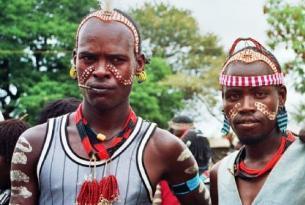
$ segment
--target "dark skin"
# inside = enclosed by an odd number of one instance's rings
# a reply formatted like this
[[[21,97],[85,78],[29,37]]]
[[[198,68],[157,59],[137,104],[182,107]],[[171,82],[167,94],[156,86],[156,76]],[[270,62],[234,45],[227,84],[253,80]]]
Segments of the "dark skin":
[[[82,90],[83,96],[83,113],[88,122],[93,130],[100,132],[108,136],[113,136],[121,130],[129,110],[129,96],[131,89],[131,85],[126,86],[122,84],[106,69],[104,69],[105,64],[110,63],[116,66],[116,67],[124,77],[128,77],[136,72],[144,69],[145,59],[143,54],[135,54],[134,49],[134,40],[131,31],[124,25],[117,22],[105,23],[95,18],[90,18],[82,27],[80,31],[78,45],[73,58],[78,72],[82,72],[85,68],[94,64],[97,68],[87,80],[85,84],[98,88],[102,88],[102,92],[98,92],[87,90]],[[171,184],[175,184],[184,182],[197,174],[187,174],[183,171],[196,163],[193,156],[182,162],[178,162],[177,158],[186,147],[183,142],[179,140],[173,135],[166,131],[158,128],[153,134],[144,151],[144,164],[148,173],[149,179],[154,190],[160,179],[165,179]],[[39,199],[39,192],[36,171],[37,163],[41,152],[46,131],[46,124],[42,124],[34,127],[26,131],[22,136],[26,138],[33,147],[33,151],[26,156],[29,158],[27,166],[17,165],[13,165],[11,169],[17,169],[27,174],[30,178],[30,182],[26,184],[13,183],[12,186],[25,186],[33,195],[27,199],[20,197],[12,197],[11,203],[20,204],[37,204]],[[69,118],[67,129],[68,133],[68,140],[74,152],[81,157],[89,159],[82,145],[74,120],[73,120],[75,113],[72,113]],[[182,204],[206,204],[204,198],[204,192],[199,193],[198,188],[191,193],[179,198]],[[113,141],[111,140],[105,143],[106,148]]]
[[[260,102],[267,106],[267,107],[270,112],[277,112],[278,107],[284,105],[286,100],[286,88],[283,86],[279,87],[273,86],[263,86],[259,87],[224,87],[222,92],[223,96],[223,101],[224,113],[228,116],[229,111],[238,103],[242,104],[238,108],[236,117],[232,119],[228,119],[233,130],[237,135],[241,143],[245,144],[245,151],[246,153],[244,161],[247,167],[254,169],[262,169],[274,155],[280,145],[280,136],[282,135],[276,125],[276,121],[268,119],[268,117],[256,109],[254,105],[255,102]],[[252,76],[273,74],[271,69],[265,62],[256,62],[248,64],[240,62],[236,62],[229,64],[225,71],[226,75],[247,76]],[[254,200],[264,183],[269,174],[267,174],[252,181],[246,181],[236,177],[236,183],[239,193],[241,201],[243,205],[250,205]],[[219,162],[211,169],[211,190],[212,204],[218,204],[217,179],[217,171],[219,166]]]

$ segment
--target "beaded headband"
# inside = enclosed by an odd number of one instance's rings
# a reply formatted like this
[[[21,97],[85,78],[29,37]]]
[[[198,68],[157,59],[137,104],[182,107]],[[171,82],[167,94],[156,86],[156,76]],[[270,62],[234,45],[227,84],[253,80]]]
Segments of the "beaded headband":
[[[104,22],[108,22],[115,21],[122,23],[128,27],[131,31],[133,35],[134,39],[135,53],[138,54],[139,54],[140,50],[140,46],[139,48],[140,42],[140,37],[137,29],[133,22],[132,22],[125,16],[118,11],[111,8],[109,1],[106,1],[106,4],[105,9],[101,9],[92,13],[85,17],[79,25],[77,32],[76,39],[76,43],[77,45],[79,34],[79,32],[83,24],[89,19],[93,17],[95,17],[99,19]]]
[[[230,51],[230,56],[224,65],[222,69],[221,74],[219,80],[220,85],[227,86],[231,86],[254,87],[261,86],[276,85],[284,85],[284,73],[279,72],[278,65],[266,55],[263,51],[263,46],[255,40],[251,38],[244,39],[240,38],[234,42]],[[223,74],[226,67],[232,62],[236,62],[237,61],[243,62],[247,64],[259,61],[263,61],[271,68],[274,73],[270,75],[252,76],[235,76],[227,75]],[[248,41],[248,40],[254,43],[258,51],[251,49],[245,49],[233,55],[233,53],[237,44],[241,41]]]

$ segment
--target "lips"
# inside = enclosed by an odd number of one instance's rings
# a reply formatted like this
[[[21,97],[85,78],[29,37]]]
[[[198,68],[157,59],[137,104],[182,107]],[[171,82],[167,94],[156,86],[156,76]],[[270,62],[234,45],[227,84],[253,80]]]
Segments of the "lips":
[[[235,120],[235,122],[234,122],[236,126],[242,129],[251,129],[259,125],[260,121],[253,117],[249,117],[245,118],[246,117],[240,117],[240,118]]]
[[[107,84],[95,83],[89,83],[86,85],[92,89],[89,90],[99,93],[103,93],[108,92],[114,89],[114,87]]]

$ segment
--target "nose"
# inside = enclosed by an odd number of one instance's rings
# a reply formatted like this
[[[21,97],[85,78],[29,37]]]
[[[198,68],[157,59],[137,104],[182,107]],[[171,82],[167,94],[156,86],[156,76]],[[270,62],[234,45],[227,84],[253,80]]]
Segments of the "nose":
[[[252,96],[248,95],[246,95],[242,100],[241,104],[238,110],[239,112],[244,113],[250,112],[254,112],[256,108],[255,109],[255,105],[254,98]]]
[[[95,78],[99,78],[101,79],[106,78],[110,78],[110,71],[106,68],[107,64],[105,61],[100,61],[102,62],[99,62],[96,68],[93,73],[93,77]]]

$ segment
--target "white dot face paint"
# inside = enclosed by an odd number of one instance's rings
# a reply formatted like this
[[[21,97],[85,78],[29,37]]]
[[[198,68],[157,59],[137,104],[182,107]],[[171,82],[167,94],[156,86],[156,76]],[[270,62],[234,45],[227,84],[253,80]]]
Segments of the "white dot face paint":
[[[25,164],[27,163],[27,159],[26,155],[22,152],[14,152],[12,158],[12,164]]]
[[[22,186],[18,187],[13,187],[15,186],[11,187],[11,193],[12,197],[17,196],[15,197],[19,197],[19,196],[24,198],[28,198],[32,196],[32,194],[27,188]]]
[[[32,148],[30,144],[24,137],[20,137],[16,145],[16,148],[23,152],[28,153],[32,151]]]
[[[273,112],[269,110],[267,105],[264,104],[259,102],[255,102],[255,104],[254,104],[257,110],[261,112],[270,120],[275,120],[276,116],[276,112]]]
[[[108,69],[118,81],[122,84],[126,86],[129,85],[131,85],[133,80],[133,76],[132,74],[127,78],[126,79],[124,78],[123,77],[119,71],[115,66],[111,64],[107,64],[106,67],[106,69]]]
[[[229,111],[228,118],[231,120],[233,120],[236,116],[238,114],[238,110],[241,105],[241,103],[236,103],[233,108]]]
[[[28,183],[29,182],[29,178],[26,174],[19,170],[12,170],[10,173],[10,175],[11,181],[20,182],[24,182]]]
[[[95,66],[91,65],[93,66],[90,66],[86,68],[84,68],[86,69],[82,71],[84,72],[81,72],[78,78],[79,79],[79,83],[83,85],[85,85],[86,82],[92,74],[96,69]]]
[[[192,154],[188,148],[186,148],[186,149],[182,151],[182,152],[179,156],[177,160],[177,161],[181,162],[184,161],[192,156]]]
[[[193,174],[198,172],[199,168],[197,164],[194,164],[194,165],[186,169],[185,172],[187,174]]]

